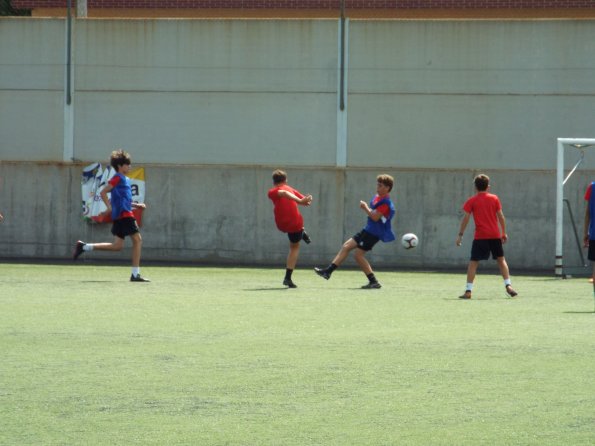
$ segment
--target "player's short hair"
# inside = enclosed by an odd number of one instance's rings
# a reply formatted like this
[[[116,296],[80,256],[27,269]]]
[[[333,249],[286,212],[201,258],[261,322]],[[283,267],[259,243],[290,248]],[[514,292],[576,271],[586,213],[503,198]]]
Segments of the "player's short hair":
[[[389,187],[389,192],[393,190],[392,189],[394,184],[394,178],[391,176],[387,174],[381,174],[377,176],[377,182]]]
[[[118,149],[113,151],[112,152],[110,158],[110,165],[117,171],[119,167],[126,164],[129,165],[131,164],[131,155],[122,149]]]
[[[489,185],[490,180],[488,176],[484,174],[478,174],[474,179],[474,183],[477,190],[481,192],[486,191]]]
[[[286,172],[280,169],[278,169],[274,171],[272,176],[274,184],[277,184],[285,182],[287,180],[287,176]]]

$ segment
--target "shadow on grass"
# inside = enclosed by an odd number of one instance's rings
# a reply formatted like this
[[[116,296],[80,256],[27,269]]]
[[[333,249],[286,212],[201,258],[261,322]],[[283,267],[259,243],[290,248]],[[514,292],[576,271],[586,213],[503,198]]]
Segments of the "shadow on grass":
[[[290,288],[286,287],[271,287],[267,288],[260,288],[244,289],[243,291],[253,292],[264,291],[274,291],[287,290]]]
[[[565,311],[564,314],[595,314],[595,311]]]

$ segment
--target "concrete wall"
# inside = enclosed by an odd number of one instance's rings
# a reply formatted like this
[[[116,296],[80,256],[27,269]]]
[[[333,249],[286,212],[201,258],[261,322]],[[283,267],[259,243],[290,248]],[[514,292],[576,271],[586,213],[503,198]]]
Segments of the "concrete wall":
[[[110,238],[108,227],[86,225],[80,218],[80,173],[85,162],[105,161],[111,148],[121,146],[132,152],[135,165],[146,165],[148,207],[143,230],[145,259],[250,264],[283,264],[287,249],[287,239],[274,228],[271,206],[266,196],[273,167],[286,167],[292,185],[315,196],[315,204],[303,212],[315,243],[302,249],[303,264],[328,263],[345,239],[361,228],[365,220],[357,203],[373,194],[376,174],[386,172],[396,176],[397,233],[416,232],[423,241],[419,249],[407,253],[394,244],[378,246],[371,255],[372,262],[390,267],[411,266],[436,267],[464,266],[468,257],[470,231],[461,250],[453,247],[463,201],[473,193],[472,178],[479,170],[490,174],[503,203],[512,242],[505,248],[512,268],[554,268],[555,144],[556,137],[595,137],[595,21],[351,21],[348,28],[347,168],[337,167],[338,21],[80,20],[74,24],[74,158],[82,161],[63,163],[65,130],[70,131],[64,120],[64,67],[65,21],[57,19],[0,19],[0,209],[7,217],[0,229],[1,257],[68,258],[74,239],[101,241]],[[566,187],[580,222],[583,210],[582,194],[595,169],[595,156],[587,156],[583,168]],[[569,151],[565,164],[572,166],[577,156]],[[96,253],[93,258],[123,257]],[[567,247],[574,242],[570,234],[564,239]]]

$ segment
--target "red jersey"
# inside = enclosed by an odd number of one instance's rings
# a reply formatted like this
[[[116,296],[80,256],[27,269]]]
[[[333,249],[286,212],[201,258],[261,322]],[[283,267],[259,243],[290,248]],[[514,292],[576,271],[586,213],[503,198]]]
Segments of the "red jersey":
[[[283,185],[275,186],[268,191],[268,197],[272,200],[274,207],[274,212],[275,222],[279,230],[286,233],[301,232],[304,226],[303,218],[298,209],[298,204],[294,201],[278,195],[279,190],[285,190],[292,193],[300,199],[304,197],[304,195],[286,184],[281,184]]]
[[[498,222],[497,214],[502,208],[499,198],[493,194],[485,192],[479,192],[464,203],[463,210],[466,212],[472,214],[475,224],[475,230],[474,239],[497,239],[501,238],[501,233]]]
[[[587,187],[584,198],[586,200],[584,201],[589,201],[591,196],[592,184],[591,184]]]

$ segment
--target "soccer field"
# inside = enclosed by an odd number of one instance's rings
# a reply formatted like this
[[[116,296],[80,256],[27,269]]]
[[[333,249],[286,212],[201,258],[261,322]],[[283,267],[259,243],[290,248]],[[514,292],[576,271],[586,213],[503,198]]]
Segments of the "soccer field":
[[[293,276],[299,288],[290,290],[281,286],[284,270],[189,267],[144,267],[142,272],[152,283],[130,283],[128,266],[1,264],[0,269],[0,445],[118,444],[169,445],[590,445],[595,443],[595,320],[592,288],[585,279],[559,280],[549,277],[512,276],[519,298],[506,298],[500,276],[480,273],[470,302],[456,298],[464,289],[465,275],[428,272],[378,272],[381,290],[360,290],[366,279],[360,271],[338,270],[329,282],[317,277],[312,270],[298,269]]]

